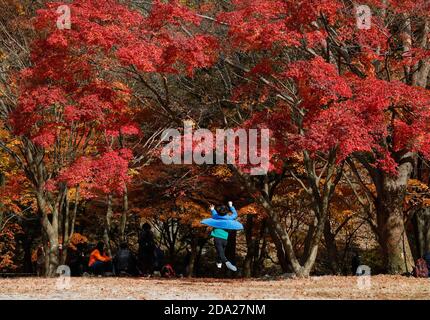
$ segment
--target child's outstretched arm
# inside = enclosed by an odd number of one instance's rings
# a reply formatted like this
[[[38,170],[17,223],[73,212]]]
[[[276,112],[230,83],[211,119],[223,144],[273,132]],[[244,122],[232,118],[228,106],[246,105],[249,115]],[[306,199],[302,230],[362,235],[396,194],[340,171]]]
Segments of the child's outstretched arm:
[[[232,213],[232,215],[229,215],[227,216],[229,220],[235,220],[238,216],[238,214],[234,206],[233,205],[232,201],[228,202],[229,207]]]
[[[210,205],[210,208],[209,206],[212,216],[213,219],[219,219],[221,218],[215,209],[214,205]]]
[[[231,210],[233,214],[231,215],[227,214],[222,216],[218,214],[213,205],[211,205],[210,208],[211,214],[212,212],[212,217],[213,219],[226,220],[233,220],[237,218],[237,213],[234,207],[230,206],[230,210]]]

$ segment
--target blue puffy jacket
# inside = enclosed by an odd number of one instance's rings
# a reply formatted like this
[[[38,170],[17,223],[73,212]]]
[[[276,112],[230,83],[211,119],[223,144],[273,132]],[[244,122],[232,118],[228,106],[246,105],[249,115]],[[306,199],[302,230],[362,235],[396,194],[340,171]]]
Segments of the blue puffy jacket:
[[[238,216],[238,214],[236,210],[232,205],[230,208],[230,209],[232,213],[231,215],[227,214],[222,216],[218,214],[216,210],[214,209],[211,210],[213,220],[214,219],[218,219],[231,220],[235,220]]]

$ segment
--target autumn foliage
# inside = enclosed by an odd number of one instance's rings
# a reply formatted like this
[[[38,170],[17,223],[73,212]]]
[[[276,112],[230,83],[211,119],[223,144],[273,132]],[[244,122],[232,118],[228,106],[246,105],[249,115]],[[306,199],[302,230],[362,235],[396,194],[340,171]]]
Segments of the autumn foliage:
[[[129,234],[135,234],[130,221],[134,218],[151,221],[165,237],[173,233],[182,244],[162,238],[172,256],[191,248],[192,261],[197,261],[199,242],[207,232],[198,225],[210,203],[237,200],[245,227],[244,240],[246,273],[258,273],[257,265],[273,254],[282,270],[306,277],[326,260],[332,273],[341,273],[357,233],[371,234],[382,261],[381,270],[392,273],[410,272],[414,259],[425,250],[422,243],[415,249],[412,223],[419,213],[427,210],[428,174],[423,165],[430,157],[430,94],[428,90],[430,5],[427,1],[363,0],[372,12],[371,27],[365,30],[358,25],[357,8],[352,3],[335,0],[234,0],[227,4],[171,0],[139,4],[112,0],[77,0],[67,4],[71,14],[71,29],[57,28],[59,2],[45,2],[37,8],[10,1],[5,5],[4,25],[11,29],[20,26],[14,48],[6,41],[0,42],[0,60],[5,67],[0,84],[1,119],[0,144],[5,180],[0,189],[3,212],[18,214],[27,206],[40,219],[50,247],[51,274],[62,258],[59,245],[73,246],[75,222],[81,227],[86,225],[84,212],[87,205],[103,218],[103,226],[91,226],[113,248]],[[183,121],[191,121],[199,128],[270,129],[270,171],[264,176],[250,176],[248,165],[228,166],[165,166],[160,163],[160,134],[166,128],[182,128]],[[0,247],[6,265],[14,245],[10,230],[4,233],[10,246]],[[5,27],[4,37],[14,37]],[[347,239],[339,245],[340,236]]]

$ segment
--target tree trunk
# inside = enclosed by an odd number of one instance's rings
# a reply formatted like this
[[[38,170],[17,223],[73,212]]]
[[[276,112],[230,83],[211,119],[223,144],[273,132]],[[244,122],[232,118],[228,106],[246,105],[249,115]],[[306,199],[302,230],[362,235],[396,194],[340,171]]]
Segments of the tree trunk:
[[[31,252],[31,248],[33,243],[33,239],[32,237],[25,234],[24,237],[25,237],[23,242],[24,256],[24,263],[23,267],[24,269],[24,273],[33,273],[32,259]]]
[[[273,240],[275,241],[279,241],[282,246],[282,252],[285,252],[285,257],[289,257],[291,267],[294,273],[299,276],[307,276],[303,273],[303,269],[296,257],[294,250],[293,245],[289,236],[278,217],[277,213],[272,210],[269,204],[265,203],[266,208],[269,212],[268,225],[269,231]],[[281,265],[284,272],[288,272],[289,266],[285,258],[279,261]],[[278,259],[279,257],[279,250],[278,253]]]
[[[76,218],[79,199],[79,194],[80,188],[81,187],[77,186],[75,192],[74,206],[71,217],[69,217],[69,202],[67,194],[66,197],[66,208],[64,230],[64,234],[63,249],[61,257],[61,264],[65,264],[66,260],[67,260],[68,248],[73,235],[75,230],[75,224]]]
[[[120,241],[126,241],[125,232],[127,222],[128,202],[128,191],[126,186],[125,188],[123,198],[123,211],[121,216],[120,225]]]
[[[247,251],[244,261],[243,270],[243,275],[246,279],[254,276],[258,273],[258,269],[264,261],[264,257],[259,261],[260,253],[260,240],[264,237],[266,226],[263,221],[260,231],[255,234],[253,233],[256,226],[254,222],[255,215],[248,215],[246,224],[245,228],[245,232]],[[264,248],[262,248],[262,253],[264,256]],[[283,261],[285,264],[285,259]],[[262,244],[265,246],[265,243]]]
[[[267,236],[266,238],[267,230],[267,225],[266,220],[264,220],[261,227],[260,231],[259,240],[257,243],[257,252],[255,252],[255,256],[252,268],[252,274],[256,277],[260,276],[262,270],[264,266],[264,262],[266,258],[267,254]],[[261,238],[262,240],[261,247],[259,242]],[[291,267],[288,268],[291,270]]]
[[[254,216],[252,215],[248,215],[246,220],[245,231],[247,250],[246,256],[244,260],[243,271],[243,276],[246,278],[250,278],[252,275],[252,267],[253,259],[255,256],[255,240],[252,235],[253,231],[254,224],[253,221]]]
[[[331,270],[332,270],[333,274],[337,275],[340,274],[339,262],[338,255],[338,251],[335,240],[335,236],[332,232],[329,219],[327,220],[325,224],[324,231],[324,238],[328,255],[328,258]]]
[[[108,256],[112,257],[112,253],[110,243],[110,239],[111,221],[113,212],[112,207],[112,195],[108,195],[107,198],[107,208],[105,220],[105,225],[103,238],[106,246],[106,250],[108,254]]]
[[[43,191],[39,190],[36,194],[39,210],[41,217],[41,221],[42,227],[46,236],[44,245],[46,254],[45,258],[45,275],[51,277],[55,276],[57,268],[59,264],[59,246],[58,209],[56,206],[52,207],[44,197]],[[49,221],[47,208],[50,208],[52,219]]]
[[[45,245],[46,258],[45,263],[45,275],[49,277],[55,276],[59,263],[59,252],[58,233],[58,229],[50,228],[46,228],[46,223],[42,222],[45,230],[47,243],[43,244]],[[47,221],[47,216],[46,219]]]
[[[190,278],[193,276],[195,267],[196,258],[197,254],[198,240],[194,235],[191,240],[191,254],[190,259],[188,265],[188,272],[187,277]]]
[[[57,238],[53,238],[52,241],[50,240],[49,254],[48,256],[49,262],[49,266],[47,276],[52,277],[56,276],[57,269],[59,265],[59,246]]]
[[[309,244],[309,251],[305,259],[305,264],[301,265],[295,253],[293,244],[292,244],[290,236],[280,220],[278,213],[274,210],[270,201],[263,196],[259,196],[257,199],[262,206],[264,207],[268,214],[267,224],[268,230],[275,245],[277,250],[278,259],[283,271],[288,272],[292,271],[299,277],[308,277],[313,266],[316,258],[318,247],[322,234],[325,221],[326,220],[327,210],[319,212],[319,219],[312,239]],[[244,181],[250,191],[254,191],[254,187],[250,181],[244,175]],[[328,199],[326,199],[321,207],[327,209]]]
[[[267,226],[270,236],[272,240],[275,245],[277,257],[279,263],[283,272],[286,273],[291,272],[292,268],[291,264],[289,262],[286,251],[285,252],[284,245],[282,240],[282,236],[277,232],[275,227],[276,223],[280,223],[279,222],[274,222],[272,218],[268,218],[267,225]],[[276,217],[275,220],[276,221]]]
[[[426,207],[427,208],[421,208],[415,212],[414,216],[413,221],[415,232],[415,237],[417,253],[418,257],[423,257],[424,253],[430,252],[430,208]]]
[[[308,153],[304,151],[304,162],[307,175],[306,183],[310,186],[306,187],[305,183],[299,179],[300,182],[312,199],[316,222],[314,228],[310,228],[310,236],[306,251],[300,262],[295,252],[295,249],[287,230],[283,224],[276,209],[273,207],[272,198],[273,194],[267,175],[262,188],[257,188],[250,178],[237,170],[236,171],[244,183],[250,193],[259,195],[256,199],[264,208],[268,215],[268,229],[277,249],[278,258],[284,272],[288,272],[290,268],[299,277],[308,277],[315,263],[319,245],[323,234],[324,228],[327,218],[330,200],[336,187],[340,180],[343,170],[343,165],[336,164],[336,149],[332,149],[328,156],[324,171],[325,174],[324,181],[321,179],[322,173],[317,174],[315,170],[315,163]]]
[[[317,258],[318,248],[322,237],[328,214],[328,203],[324,203],[326,204],[322,204],[317,215],[318,216],[318,220],[317,224],[315,228],[315,233],[311,241],[309,253],[306,254],[306,259],[304,259],[304,264],[300,271],[297,275],[300,276],[308,277],[310,274]],[[322,201],[325,202],[327,201]]]
[[[200,263],[204,247],[208,240],[205,238],[200,238],[198,242],[199,247],[194,265],[194,272],[196,276],[199,276],[200,274]]]
[[[398,167],[398,176],[394,177],[384,172],[379,172],[379,178],[376,182],[377,190],[377,196],[375,205],[376,209],[379,240],[382,249],[386,271],[391,274],[401,274],[412,271],[414,263],[407,236],[405,231],[404,220],[403,207],[408,181],[413,168],[411,162],[405,162]]]
[[[235,231],[229,231],[229,234],[225,253],[228,260],[234,264],[236,264],[236,238],[237,232]]]
[[[314,236],[315,231],[318,223],[318,219],[315,217],[312,222],[313,223],[309,224],[308,229],[304,242],[303,254],[301,258],[301,264],[304,264],[310,252],[311,248],[311,243]]]
[[[70,206],[69,208],[70,203],[67,190],[66,188],[66,192],[64,202],[65,208],[63,220],[63,231],[62,229],[63,237],[63,242],[61,254],[60,259],[60,264],[63,265],[66,263],[68,249],[69,241],[69,220]]]

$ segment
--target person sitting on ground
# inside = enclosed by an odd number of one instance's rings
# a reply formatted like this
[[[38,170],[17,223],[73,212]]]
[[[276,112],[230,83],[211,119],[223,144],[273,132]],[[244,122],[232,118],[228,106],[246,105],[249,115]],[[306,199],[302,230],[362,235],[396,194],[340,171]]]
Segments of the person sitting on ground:
[[[426,252],[423,256],[423,259],[426,261],[427,267],[429,271],[428,275],[430,278],[430,252]]]
[[[173,268],[170,264],[165,264],[161,269],[161,276],[165,278],[169,278],[176,277],[176,273]]]
[[[142,225],[142,230],[139,236],[138,262],[139,267],[140,271],[143,275],[151,275],[154,270],[155,243],[152,231],[151,232],[151,227],[149,223],[146,223]]]
[[[218,228],[214,228],[210,235],[214,238],[214,244],[218,255],[216,264],[219,269],[221,268],[223,263],[225,264],[227,268],[235,272],[238,269],[229,261],[228,261],[225,255],[225,251],[227,246],[227,242],[229,234],[227,230],[222,229]],[[224,206],[220,206],[217,211],[214,206],[215,205],[210,205],[210,210],[212,214],[212,218],[216,219],[235,220],[238,215],[236,210],[233,206],[233,204],[230,200],[228,203],[230,210],[232,214],[230,215],[228,214],[229,210]]]
[[[126,242],[124,242],[120,244],[120,248],[117,253],[114,259],[115,272],[117,276],[124,275],[136,275],[136,259],[132,252],[129,250],[128,245]]]
[[[76,246],[76,250],[71,250],[67,257],[68,261],[68,263],[66,263],[70,266],[71,272],[71,276],[82,276],[86,270],[87,263],[85,255],[86,248],[86,244],[82,243],[78,243]]]
[[[102,275],[106,273],[111,273],[112,271],[112,261],[111,257],[107,256],[104,251],[104,243],[100,241],[92,252],[91,252],[89,261],[88,265],[90,269],[91,272],[96,275]]]

